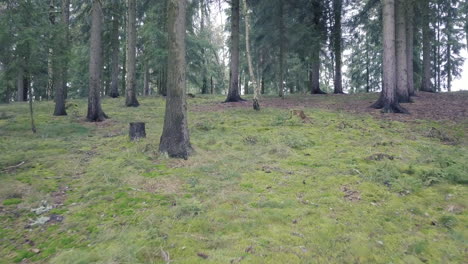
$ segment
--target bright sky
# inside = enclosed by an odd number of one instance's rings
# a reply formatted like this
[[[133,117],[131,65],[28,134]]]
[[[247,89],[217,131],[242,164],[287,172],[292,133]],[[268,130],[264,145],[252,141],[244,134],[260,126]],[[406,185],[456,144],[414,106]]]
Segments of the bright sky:
[[[465,63],[463,69],[461,78],[454,81],[453,86],[453,91],[468,90],[468,54],[466,49],[463,50],[462,55],[465,59]]]

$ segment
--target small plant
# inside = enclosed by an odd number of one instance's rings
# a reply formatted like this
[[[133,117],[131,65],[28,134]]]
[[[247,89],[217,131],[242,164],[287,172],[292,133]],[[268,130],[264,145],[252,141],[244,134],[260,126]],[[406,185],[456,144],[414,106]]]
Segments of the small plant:
[[[449,229],[450,229],[454,228],[457,224],[458,223],[457,219],[453,216],[442,216],[439,220],[440,224],[445,227]]]
[[[7,199],[3,201],[3,205],[7,206],[9,205],[13,205],[20,204],[22,201],[22,199],[18,198],[10,198],[12,199]]]

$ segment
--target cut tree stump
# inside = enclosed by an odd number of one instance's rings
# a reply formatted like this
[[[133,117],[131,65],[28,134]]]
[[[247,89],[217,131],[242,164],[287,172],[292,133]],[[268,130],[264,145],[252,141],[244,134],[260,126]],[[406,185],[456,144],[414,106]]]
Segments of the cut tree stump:
[[[137,140],[141,138],[146,138],[145,123],[143,122],[133,122],[131,123],[130,124],[129,134],[131,142],[132,141]]]

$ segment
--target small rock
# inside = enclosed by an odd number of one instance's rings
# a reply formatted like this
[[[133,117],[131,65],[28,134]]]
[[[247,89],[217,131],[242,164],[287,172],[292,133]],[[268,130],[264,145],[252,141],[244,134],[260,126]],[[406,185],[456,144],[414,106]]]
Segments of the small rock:
[[[31,211],[37,214],[38,215],[40,215],[49,211],[54,208],[50,205],[49,205],[47,201],[42,201],[40,207],[31,209]]]
[[[232,264],[236,264],[241,262],[245,257],[243,256],[240,257],[235,259],[233,259],[229,262]]]
[[[384,245],[383,241],[377,241],[378,244],[382,246]]]
[[[197,256],[202,257],[200,258],[207,259],[209,256],[207,254],[199,252],[198,254],[197,252]]]
[[[43,225],[49,221],[50,219],[50,217],[40,216],[42,217],[40,217],[30,224],[30,226]]]
[[[249,253],[254,253],[254,249],[253,246],[250,246],[244,250],[246,251],[244,252]]]
[[[303,234],[296,232],[292,232],[291,235],[303,238],[305,236]]]
[[[58,223],[63,222],[64,218],[63,216],[54,214],[52,216],[51,214],[49,221],[47,222]]]
[[[31,250],[33,253],[37,254],[41,252],[40,249],[35,248]]]

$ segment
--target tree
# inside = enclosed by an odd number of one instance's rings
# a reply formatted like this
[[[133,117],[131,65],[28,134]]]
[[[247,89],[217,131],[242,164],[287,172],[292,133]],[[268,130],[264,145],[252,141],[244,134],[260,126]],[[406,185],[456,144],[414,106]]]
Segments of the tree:
[[[341,16],[342,10],[343,0],[333,0],[333,13],[334,17],[333,36],[333,46],[335,62],[334,90],[334,94],[343,94],[342,79],[342,39]]]
[[[406,8],[405,3],[401,0],[395,0],[395,17],[396,23],[395,27],[396,41],[396,67],[397,89],[398,102],[402,103],[406,103],[410,102],[408,87],[407,51],[406,34]]]
[[[138,107],[139,103],[136,96],[136,0],[128,0],[128,8],[127,31],[127,51],[126,55],[127,57],[126,61],[127,65],[126,68],[127,72],[126,83],[126,106],[131,107]]]
[[[278,17],[279,23],[279,59],[278,57],[279,63],[279,76],[278,74],[279,82],[279,97],[284,97],[284,76],[285,52],[284,41],[285,43],[284,37],[285,33],[284,16],[284,5],[283,0],[279,0],[278,5],[278,9],[279,13]]]
[[[88,105],[87,120],[91,122],[99,122],[103,121],[108,117],[102,109],[101,104],[101,95],[100,95],[102,83],[101,84],[102,66],[102,23],[103,17],[101,0],[93,0],[91,14],[91,27],[90,50],[89,73],[89,86]]]
[[[68,95],[68,71],[70,56],[71,43],[70,38],[70,0],[62,0],[62,22],[64,34],[63,38],[64,43],[63,54],[62,61],[63,59],[63,65],[61,71],[62,72],[61,79],[62,83],[60,84],[63,90],[64,98],[67,99]]]
[[[430,29],[429,10],[430,10],[429,5],[430,0],[422,0],[422,30],[423,38],[422,42],[423,48],[423,67],[422,84],[421,91],[430,92],[434,92],[431,82],[431,33]]]
[[[68,59],[68,53],[67,55],[68,45],[69,10],[70,0],[62,0],[62,13],[61,30],[65,34],[61,34],[57,39],[58,47],[55,52],[57,57],[57,62],[55,63],[58,68],[53,71],[57,76],[56,78],[56,82],[53,86],[55,89],[55,103],[54,116],[63,116],[67,115],[65,105],[66,87],[67,83],[66,82]]]
[[[120,10],[118,1],[114,1],[112,11],[112,21],[111,44],[112,49],[111,62],[111,87],[109,97],[116,98],[120,96],[119,91],[119,54],[120,50],[119,29],[120,25],[119,16]]]
[[[396,52],[395,43],[395,24],[395,0],[383,0],[383,52],[383,89],[379,101],[372,106],[376,108],[382,108],[382,112],[387,113],[407,113],[407,111],[399,105],[398,98],[396,92],[397,82],[396,65],[397,61],[395,57]]]
[[[186,53],[185,41],[186,27],[186,14],[187,0],[169,0],[168,5],[168,10],[169,56],[171,62],[168,65],[168,88],[166,102],[166,106],[163,131],[160,141],[159,152],[166,154],[170,157],[187,159],[192,152],[189,135],[187,117],[186,92],[185,93],[186,83]]]
[[[240,38],[239,34],[240,12],[240,7],[239,0],[231,0],[231,36],[230,59],[230,83],[227,98],[224,102],[234,102],[245,101],[240,97],[239,86],[239,46]]]
[[[48,58],[47,57],[48,63],[48,79],[46,95],[47,93],[47,99],[51,98],[54,88],[55,77],[54,74],[54,49],[53,47],[49,47]],[[53,32],[55,25],[56,21],[55,20],[55,5],[54,0],[50,0],[49,5],[49,19],[51,26],[52,29],[50,35],[50,39],[54,42],[56,33]]]
[[[407,4],[406,19],[406,50],[407,68],[408,96],[415,96],[414,81],[414,37],[414,0],[408,0]]]
[[[253,84],[254,88],[253,108],[256,110],[260,110],[260,106],[258,101],[259,93],[257,82],[253,69],[252,59],[250,49],[250,18],[248,10],[248,8],[246,0],[243,0],[243,6],[245,25],[245,38],[246,52],[248,64],[249,74],[251,80]],[[248,81],[245,86],[248,87]]]
[[[320,53],[323,40],[324,26],[324,19],[323,9],[324,7],[322,2],[318,0],[312,0],[312,29],[315,36],[314,42],[311,48],[311,68],[310,72],[311,94],[326,94],[320,88]]]

